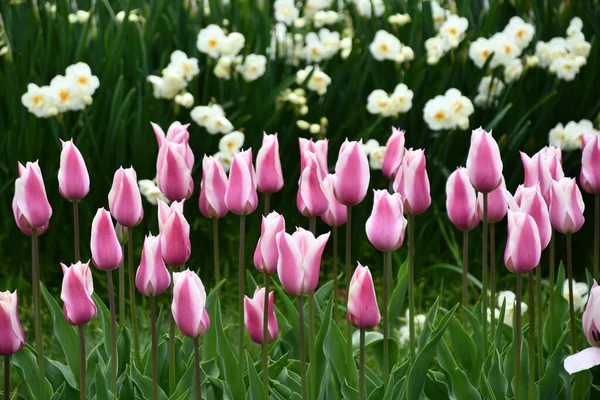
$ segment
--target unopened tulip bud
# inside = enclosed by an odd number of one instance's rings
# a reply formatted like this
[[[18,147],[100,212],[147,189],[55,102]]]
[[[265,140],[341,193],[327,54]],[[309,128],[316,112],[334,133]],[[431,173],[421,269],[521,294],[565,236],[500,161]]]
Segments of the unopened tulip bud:
[[[508,236],[504,256],[504,261],[507,268],[511,271],[518,274],[524,274],[533,270],[539,263],[541,256],[541,243],[538,229],[535,220],[529,215],[523,212],[515,212],[508,210]]]
[[[252,154],[251,149],[234,154],[229,174],[229,183],[225,195],[225,202],[229,210],[235,214],[240,215],[246,215],[255,211],[258,204],[258,199],[255,173],[252,161]]]
[[[493,138],[491,133],[480,128],[472,131],[471,141],[466,166],[471,183],[478,192],[489,193],[502,184],[502,170],[503,166],[497,142]]]
[[[63,274],[63,278],[61,296],[61,300],[64,302],[63,309],[64,316],[68,323],[75,325],[80,325],[85,324],[92,320],[97,312],[95,304],[92,297],[93,291],[93,284],[92,275],[89,267],[89,263],[83,263],[79,262],[68,267],[61,263]]]
[[[52,213],[52,209],[47,198],[42,174],[37,161],[35,163],[27,162],[26,167],[19,163],[19,177],[15,182],[15,193],[13,201],[13,212],[17,224],[24,233],[30,235],[33,229],[44,231],[46,230]]]
[[[125,169],[121,167],[115,173],[112,186],[108,196],[109,208],[112,215],[123,227],[133,227],[137,225],[142,221],[144,213],[141,196],[137,182],[136,171],[132,168]]]
[[[458,229],[465,231],[475,228],[480,223],[480,216],[477,209],[477,195],[469,180],[466,168],[460,167],[450,175],[446,184],[446,208],[449,219]]]
[[[380,322],[380,315],[377,303],[376,295],[371,274],[368,267],[359,264],[352,277],[349,287],[347,311],[347,317],[349,322],[355,327],[363,329],[367,329],[375,327]]]
[[[347,138],[340,148],[340,150],[335,168],[335,175],[334,188],[337,199],[343,204],[350,206],[359,204],[365,197],[367,192],[370,179],[370,171],[367,157],[362,148],[362,140],[358,141],[348,141]]]
[[[261,234],[256,247],[253,258],[256,269],[263,272],[271,274],[277,272],[278,252],[276,237],[277,233],[285,231],[285,222],[284,217],[276,212],[271,212],[270,214],[262,217]]]
[[[392,128],[392,134],[386,144],[386,150],[382,166],[382,171],[384,176],[390,179],[394,178],[403,160],[405,149],[404,147],[405,143],[405,131],[396,128]]]
[[[161,254],[161,234],[155,237],[151,235],[146,236],[144,241],[140,264],[136,273],[135,282],[137,288],[139,292],[147,296],[155,296],[160,294],[167,290],[171,282],[170,274],[166,267]]]
[[[581,186],[586,192],[594,194],[600,193],[600,136],[589,134],[584,134],[582,137],[582,163],[580,177]]]
[[[268,135],[264,132],[263,137],[262,147],[259,149],[256,160],[256,169],[257,187],[260,192],[267,193],[275,193],[282,189],[284,182],[279,153],[279,144],[277,134]]]
[[[372,212],[366,222],[366,233],[369,240],[374,247],[383,252],[389,252],[398,249],[403,243],[407,221],[403,214],[403,204],[401,196],[397,193],[391,194],[386,190],[374,190],[374,202]]]
[[[0,321],[3,321],[0,325],[0,356],[9,356],[17,352],[23,348],[25,343],[24,333],[18,315],[18,303],[17,290],[10,294],[9,290],[4,292],[0,292]],[[8,388],[4,388],[4,390],[9,390]]]
[[[191,254],[190,226],[183,214],[183,206],[184,201],[179,202],[174,201],[170,206],[158,199],[159,231],[162,238],[160,241],[162,256],[167,264],[176,266],[183,265],[187,262]]]
[[[559,181],[552,181],[552,194],[550,206],[550,217],[552,225],[558,232],[565,234],[570,234],[578,231],[583,225],[585,219],[583,214],[585,207],[581,193],[574,179],[568,178],[564,178]]]
[[[62,196],[70,200],[81,200],[89,193],[90,185],[90,178],[83,157],[78,149],[74,144],[72,139],[66,142],[61,140],[62,148],[60,159],[60,165],[58,175],[59,187],[59,191]]]
[[[173,317],[181,332],[186,336],[193,338],[203,335],[207,332],[210,326],[210,319],[205,309],[206,303],[206,292],[201,280],[195,273],[187,269],[186,271],[173,273],[173,292],[172,313]]]
[[[199,207],[202,214],[209,218],[223,218],[229,211],[225,202],[225,195],[228,184],[228,179],[223,167],[219,161],[213,157],[204,155],[202,166],[202,178],[199,201]]]
[[[429,178],[426,169],[426,159],[423,150],[414,150],[410,149],[405,151],[404,157],[393,184],[394,190],[400,194],[404,202],[404,213],[411,215],[417,215],[425,212],[431,203]]]
[[[92,222],[91,237],[91,242],[90,244],[93,264],[99,269],[108,271],[116,269],[123,261],[123,256],[122,249],[120,244],[109,212],[103,208],[99,208]]]
[[[244,321],[250,337],[255,342],[261,344],[263,343],[264,302],[265,291],[264,287],[260,289],[257,288],[252,299],[244,295]],[[274,311],[274,292],[270,292],[268,299],[267,326],[269,343],[275,340],[279,333],[279,329],[276,317]]]
[[[321,215],[321,219],[330,226],[340,226],[345,224],[347,219],[347,210],[346,206],[339,202],[335,196],[334,189],[334,184],[335,178],[333,174],[328,174],[324,179],[322,185],[323,190],[328,202],[328,208],[326,212]]]

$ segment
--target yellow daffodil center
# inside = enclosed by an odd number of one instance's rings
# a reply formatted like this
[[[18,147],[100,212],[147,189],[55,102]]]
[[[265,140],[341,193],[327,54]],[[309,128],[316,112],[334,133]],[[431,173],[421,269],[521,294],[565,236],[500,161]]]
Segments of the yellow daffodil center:
[[[381,51],[384,52],[388,52],[389,49],[387,45],[388,44],[382,43],[380,46]]]
[[[59,91],[59,97],[62,102],[64,102],[68,101],[70,97],[70,93],[68,90],[62,89],[60,90]]]
[[[435,113],[434,118],[437,120],[443,120],[445,118],[445,114],[443,110],[440,110]]]
[[[38,94],[39,95],[34,95],[32,98],[32,102],[34,106],[36,106],[43,100],[43,96]]]
[[[217,46],[218,42],[217,40],[213,38],[208,41],[209,48],[215,48]]]
[[[85,76],[80,76],[77,80],[78,83],[82,85],[84,85],[88,83],[89,79]]]

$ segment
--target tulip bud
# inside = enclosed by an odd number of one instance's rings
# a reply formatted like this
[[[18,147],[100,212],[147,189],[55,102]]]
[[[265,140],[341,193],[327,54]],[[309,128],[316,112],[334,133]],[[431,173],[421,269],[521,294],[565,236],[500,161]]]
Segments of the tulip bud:
[[[142,205],[141,195],[137,183],[137,178],[135,170],[132,167],[125,169],[121,167],[115,172],[112,186],[108,195],[109,207],[111,213],[118,223],[125,227],[133,227],[139,224],[143,220],[144,212]]]
[[[350,281],[348,297],[347,314],[348,321],[355,327],[363,329],[367,329],[375,327],[380,322],[380,315],[377,303],[376,295],[371,274],[368,267],[364,267],[359,263]]]
[[[262,146],[257,153],[256,164],[257,186],[259,191],[265,193],[275,193],[282,189],[284,182],[279,153],[279,145],[277,133],[270,135],[263,133],[263,139]]]
[[[150,234],[145,237],[142,251],[140,264],[136,274],[135,283],[139,292],[147,296],[155,296],[160,294],[167,290],[171,282],[170,274],[166,267],[161,254],[161,234],[155,237]]]
[[[277,272],[278,252],[276,237],[277,233],[285,231],[285,222],[284,217],[276,212],[271,212],[269,215],[262,217],[261,234],[254,253],[254,264],[257,270],[271,274]]]
[[[291,235],[284,232],[277,233],[276,238],[278,250],[278,257],[277,272],[282,285],[289,294],[296,295],[314,292],[318,283],[320,270],[321,257],[330,234],[329,232],[315,238],[312,233],[301,228],[297,228],[296,232]]]
[[[384,176],[390,179],[394,179],[403,159],[405,150],[404,146],[405,144],[405,131],[392,127],[392,134],[386,144],[386,150],[383,161],[382,170]]]
[[[489,193],[501,185],[502,179],[502,170],[503,166],[498,145],[492,136],[491,132],[487,132],[481,128],[472,131],[471,142],[467,159],[466,168],[472,185],[478,192]]]
[[[251,149],[234,154],[229,174],[229,182],[225,194],[225,203],[230,211],[238,215],[246,215],[255,211],[258,204],[255,173],[252,163],[252,154]]]
[[[446,185],[446,207],[448,216],[451,222],[460,230],[467,231],[475,228],[480,223],[480,216],[477,210],[477,198],[476,193],[469,180],[466,168],[460,167],[449,176]]]
[[[186,143],[177,144],[172,142],[166,141],[161,147],[157,159],[157,185],[163,195],[171,201],[180,201],[190,197],[193,191],[193,181],[191,175],[191,170],[186,164],[185,159]]]
[[[167,264],[176,266],[183,265],[187,262],[191,254],[190,226],[183,214],[184,199],[180,202],[174,201],[170,206],[158,199],[158,208],[159,230],[162,240],[160,240],[162,256]]]
[[[25,343],[24,333],[19,320],[18,311],[18,303],[17,290],[10,294],[9,290],[4,292],[0,292],[0,321],[3,321],[0,324],[0,356],[9,356],[17,352],[23,348]],[[8,388],[4,388],[4,390],[8,390]]]
[[[90,178],[83,157],[78,149],[74,144],[72,139],[66,142],[61,140],[62,148],[60,159],[60,165],[58,173],[59,191],[62,196],[70,200],[81,200],[89,193],[90,185]]]
[[[321,219],[330,226],[340,226],[346,223],[347,217],[347,210],[346,206],[339,202],[335,196],[334,187],[335,176],[333,174],[329,174],[323,179],[322,188],[328,202],[328,208],[326,212],[321,215]]]
[[[99,208],[93,220],[91,231],[91,240],[90,244],[93,264],[99,269],[107,271],[116,269],[123,261],[123,256],[122,249],[120,244],[109,212],[103,208]]]
[[[30,235],[32,228],[41,231],[46,231],[52,213],[52,209],[47,199],[44,183],[41,171],[39,167],[38,161],[32,162],[27,162],[26,167],[19,163],[19,177],[15,181],[15,193],[13,201],[13,212],[17,225],[25,234]]]
[[[173,292],[172,315],[180,330],[187,337],[195,338],[206,333],[210,326],[210,319],[205,309],[206,301],[206,293],[202,282],[197,274],[187,269],[186,271],[173,273]]]
[[[580,177],[580,182],[583,189],[587,192],[592,194],[596,194],[600,193],[600,136],[589,134],[584,134],[582,137],[582,163]]]
[[[92,298],[93,290],[93,283],[92,276],[88,263],[77,262],[69,267],[61,263],[63,274],[63,278],[61,296],[61,300],[64,302],[63,309],[64,316],[68,323],[75,325],[80,325],[85,324],[92,320],[97,311],[95,304]]]
[[[504,179],[502,179],[502,184],[497,188],[488,193],[487,222],[492,223],[496,223],[502,220],[507,215],[508,205],[504,194],[505,188]],[[477,198],[478,204],[478,213],[480,218],[483,219],[483,194],[479,193]]]
[[[299,138],[300,156],[300,162],[301,166],[300,171],[302,171],[306,168],[307,160],[306,155],[309,153],[315,153],[322,177],[328,174],[328,164],[327,160],[328,152],[328,141],[327,139],[315,141],[314,143],[312,139]]]
[[[309,152],[305,153],[306,161],[306,165],[301,173],[297,195],[297,206],[299,211],[306,216],[319,216],[328,210],[328,201],[323,191],[322,182],[322,176],[317,161],[316,154]]]
[[[372,212],[366,222],[366,233],[369,240],[374,247],[383,252],[389,252],[398,249],[403,243],[407,221],[403,214],[403,205],[401,196],[397,193],[391,194],[386,190],[374,190],[374,202]]]
[[[569,178],[564,178],[559,181],[552,181],[552,196],[550,206],[550,217],[552,225],[558,232],[565,234],[570,234],[580,230],[585,220],[583,213],[585,207],[580,190],[576,184],[575,179]]]
[[[404,157],[393,184],[394,190],[400,194],[404,202],[404,213],[411,215],[417,215],[425,212],[431,203],[429,179],[426,168],[426,159],[423,150],[414,150],[410,149],[405,151]]]
[[[244,295],[244,316],[245,325],[252,340],[257,343],[262,344],[263,340],[264,303],[265,289],[263,288],[259,289],[257,288],[252,299]],[[267,314],[268,320],[267,322],[268,338],[269,343],[273,342],[277,337],[279,333],[279,329],[276,317],[274,311],[274,292],[270,292],[268,299],[268,309]]]
[[[539,188],[539,183],[534,186],[529,188],[521,186],[518,187],[515,197],[519,205],[520,211],[524,212],[533,217],[537,225],[539,233],[542,250],[546,248],[551,240],[552,232],[552,226],[550,220],[548,207],[543,197]]]
[[[184,156],[187,167],[191,170],[194,164],[194,155],[189,144],[189,134],[188,130],[189,124],[184,125],[177,121],[175,121],[169,126],[166,136],[161,127],[151,121],[151,125],[154,131],[158,143],[159,151],[164,143],[168,142],[185,145],[185,152]]]
[[[530,158],[526,154],[521,152],[521,158],[523,163],[525,176],[524,183],[524,187],[531,187],[539,183],[541,194],[549,205],[550,202],[552,181],[558,181],[564,177],[564,173],[562,169],[561,158],[561,149],[548,146],[543,148],[537,153]]]
[[[222,165],[218,160],[211,156],[204,155],[202,166],[202,178],[199,201],[199,207],[202,214],[209,218],[223,218],[229,211],[225,202],[225,195],[228,184],[228,180]]]
[[[348,141],[347,138],[340,148],[340,150],[335,168],[335,175],[334,188],[336,197],[340,203],[350,206],[359,204],[365,197],[367,192],[370,179],[370,171],[367,157],[363,150],[362,141]]]
[[[509,209],[508,214],[508,236],[504,256],[504,261],[507,268],[514,273],[523,274],[527,273],[534,269],[539,263],[541,255],[541,245],[539,233],[535,220],[529,215],[523,212],[515,212]]]

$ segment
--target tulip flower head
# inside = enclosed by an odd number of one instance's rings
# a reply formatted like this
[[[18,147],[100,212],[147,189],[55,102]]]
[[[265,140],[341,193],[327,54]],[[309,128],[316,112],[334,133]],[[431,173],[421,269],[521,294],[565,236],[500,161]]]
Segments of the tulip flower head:
[[[387,190],[374,190],[374,202],[372,212],[366,222],[366,233],[369,240],[374,247],[383,252],[389,252],[398,249],[403,243],[407,221],[403,213],[403,204],[402,199],[399,193],[390,194]]]
[[[503,166],[498,146],[491,133],[479,128],[472,131],[471,142],[466,165],[467,171],[472,185],[478,192],[489,193],[502,184],[502,170]]]
[[[359,204],[365,197],[367,192],[370,179],[370,171],[367,156],[363,150],[362,140],[358,141],[348,141],[347,138],[341,147],[335,169],[335,175],[334,188],[336,197],[340,203],[350,206]]]
[[[561,161],[561,149],[550,146],[546,146],[531,157],[521,151],[521,157],[524,168],[524,173],[525,177],[523,186],[531,187],[539,183],[541,194],[549,205],[551,197],[552,182],[564,178]]]
[[[137,182],[137,176],[135,170],[132,168],[125,169],[121,167],[115,172],[112,186],[108,195],[109,208],[112,215],[118,223],[125,227],[133,227],[137,225],[142,221],[144,214],[142,203],[141,196]]]
[[[116,269],[123,261],[123,256],[122,249],[115,230],[110,213],[103,208],[99,208],[93,220],[91,231],[91,240],[90,244],[93,264],[99,269],[107,271]]]
[[[411,215],[417,215],[423,213],[431,205],[430,189],[430,185],[426,168],[426,161],[424,151],[420,149],[416,150],[409,149],[405,151],[404,157],[393,184],[394,190],[400,194],[404,202],[404,213]]]
[[[136,273],[135,282],[137,288],[139,292],[147,296],[155,296],[160,294],[167,290],[171,283],[171,278],[169,272],[166,267],[161,254],[161,235],[155,236],[150,234],[145,237],[139,267]]]
[[[225,203],[230,211],[238,215],[246,215],[255,211],[258,204],[258,200],[256,180],[254,168],[252,162],[252,154],[251,149],[234,154],[229,174],[229,182],[225,194]]]
[[[345,205],[339,202],[335,196],[334,187],[335,176],[333,174],[329,174],[323,179],[322,186],[323,192],[327,198],[328,204],[327,210],[321,215],[321,219],[330,226],[340,226],[346,223],[347,217],[347,209]]]
[[[386,149],[382,166],[382,171],[384,176],[390,179],[394,179],[403,159],[405,150],[405,131],[392,127],[392,134],[386,144]]]
[[[277,265],[279,256],[276,237],[279,232],[285,232],[285,220],[283,216],[274,211],[266,216],[262,216],[261,234],[254,253],[254,264],[257,270],[271,274],[277,272]]]
[[[507,268],[512,272],[519,274],[527,273],[535,268],[539,263],[541,256],[541,245],[539,233],[536,222],[533,217],[523,212],[508,210],[508,236],[504,256],[504,261]]]
[[[348,298],[347,313],[348,321],[355,327],[363,329],[367,329],[375,327],[380,322],[380,313],[378,308],[375,290],[371,274],[368,267],[358,264],[350,282]]]
[[[583,214],[585,207],[581,193],[574,178],[564,178],[559,181],[552,181],[552,196],[550,204],[550,219],[553,227],[559,232],[565,234],[570,234],[578,231],[583,225],[585,219]]]
[[[318,283],[321,259],[323,252],[330,234],[329,232],[315,238],[311,232],[298,227],[295,233],[291,235],[284,232],[277,233],[276,238],[278,250],[278,259],[277,270],[280,281],[287,292],[293,295],[298,295],[314,292]]]
[[[168,128],[166,135],[160,126],[152,122],[151,124],[157,140],[159,151],[166,142],[185,145],[185,150],[184,155],[186,166],[191,170],[194,164],[194,155],[189,144],[189,134],[188,130],[189,124],[182,125],[179,121],[175,121]]]
[[[542,249],[545,249],[548,245],[551,239],[552,233],[552,226],[550,220],[548,207],[542,195],[539,184],[528,188],[521,186],[519,186],[515,195],[515,200],[519,203],[518,210],[526,213],[534,218],[538,228]]]
[[[491,223],[496,223],[501,221],[507,215],[508,205],[504,194],[505,188],[504,178],[502,178],[502,182],[500,186],[489,193],[488,194],[487,222]],[[477,208],[479,216],[482,220],[483,216],[483,194],[479,193],[477,197]]]
[[[162,256],[169,265],[184,265],[188,260],[191,254],[190,226],[183,214],[184,199],[180,202],[174,201],[170,206],[160,200],[158,202],[158,210],[159,230],[162,240],[160,240]]]
[[[49,220],[52,214],[52,209],[47,198],[42,174],[37,160],[34,162],[27,162],[25,167],[19,162],[19,177],[15,182],[15,194],[13,200],[13,213],[18,226],[26,235],[31,235],[34,228],[40,233],[44,232],[48,226]]]
[[[263,133],[263,139],[262,146],[257,153],[256,164],[257,187],[260,192],[267,193],[275,193],[282,189],[284,182],[279,152],[279,145],[277,133],[270,135]]]
[[[328,154],[328,139],[319,140],[315,142],[311,139],[299,138],[300,155],[301,171],[303,171],[307,163],[306,154],[310,152],[316,154],[317,162],[321,171],[321,176],[326,176],[328,173],[328,164],[327,160]]]
[[[480,216],[477,209],[477,195],[469,180],[466,168],[460,167],[449,176],[446,185],[446,207],[448,216],[451,222],[459,229],[464,231],[473,229],[480,223]]]
[[[212,156],[205,155],[202,162],[202,178],[199,201],[199,207],[201,212],[205,217],[212,218],[223,218],[229,211],[225,202],[225,195],[228,185],[228,178],[220,162]]]
[[[63,274],[63,278],[61,296],[61,300],[64,302],[63,309],[64,316],[68,323],[74,325],[80,325],[85,324],[92,320],[97,311],[95,304],[92,298],[93,290],[93,283],[91,271],[88,263],[79,262],[68,267],[61,263]]]
[[[171,201],[180,201],[190,197],[193,192],[194,185],[191,175],[191,168],[186,165],[186,143],[178,143],[165,141],[160,148],[157,159],[156,167],[157,171],[157,185],[163,195]]]
[[[0,292],[0,356],[9,356],[17,352],[23,348],[25,343],[24,333],[18,315],[18,302],[17,291],[12,292],[7,291],[3,292]],[[3,389],[8,391],[8,388]]]
[[[60,165],[58,173],[59,191],[62,196],[70,200],[81,200],[89,193],[90,187],[90,179],[86,165],[82,155],[71,139],[66,142],[61,140],[62,148],[60,159]]]
[[[600,136],[589,134],[584,134],[582,137],[582,163],[580,177],[580,182],[583,189],[587,192],[592,194],[596,194],[600,193]]]
[[[193,338],[203,335],[207,332],[210,326],[210,319],[205,309],[206,301],[206,292],[201,280],[195,273],[187,269],[186,271],[173,273],[173,291],[172,314],[175,321],[182,333],[186,336]]]
[[[263,343],[264,302],[265,288],[257,288],[252,299],[247,296],[244,296],[244,321],[250,337],[255,342],[261,344]],[[271,343],[276,339],[279,333],[279,329],[276,317],[274,311],[274,292],[270,292],[268,299],[267,325],[268,335],[268,342]]]
[[[306,165],[301,173],[297,195],[297,206],[300,212],[306,216],[319,216],[326,212],[329,206],[327,198],[324,192],[322,175],[318,165],[317,159],[315,154],[307,151],[304,156],[306,159]]]

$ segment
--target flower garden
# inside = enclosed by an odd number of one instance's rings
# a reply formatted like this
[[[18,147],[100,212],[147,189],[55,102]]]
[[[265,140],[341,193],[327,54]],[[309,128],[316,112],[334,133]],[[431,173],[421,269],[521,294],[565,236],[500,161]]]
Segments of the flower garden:
[[[425,0],[114,0],[8,0],[0,4],[0,162],[0,350],[3,399],[383,399],[592,399],[599,396],[600,324],[600,110],[597,85],[600,25],[599,0]]]

